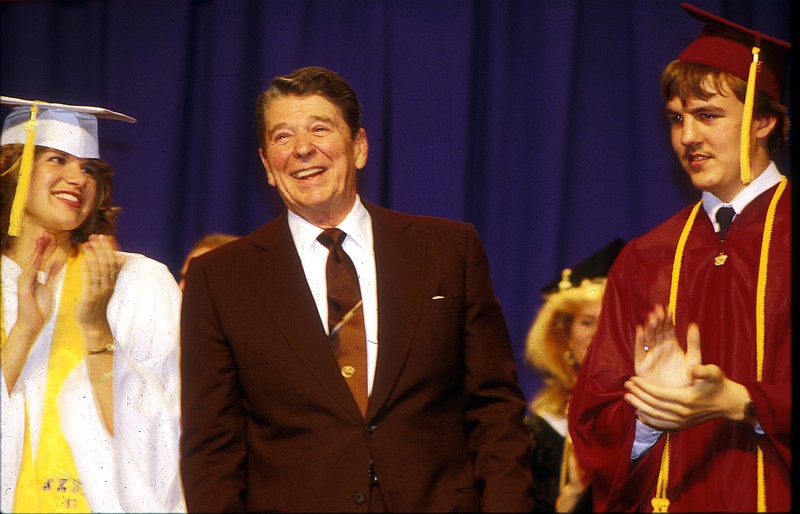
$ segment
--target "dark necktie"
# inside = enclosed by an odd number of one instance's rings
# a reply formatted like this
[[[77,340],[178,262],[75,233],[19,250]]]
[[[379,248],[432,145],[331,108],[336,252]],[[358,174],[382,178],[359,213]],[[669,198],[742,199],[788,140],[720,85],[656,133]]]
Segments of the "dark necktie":
[[[317,239],[329,249],[326,268],[328,304],[328,322],[331,345],[342,375],[345,379],[363,415],[367,412],[367,376],[366,337],[361,296],[357,273],[352,261],[341,246],[347,234],[337,228],[332,228],[324,231]]]
[[[735,213],[734,208],[727,206],[718,209],[716,213],[716,220],[720,227],[719,235],[720,239],[724,239],[727,231],[730,226]]]

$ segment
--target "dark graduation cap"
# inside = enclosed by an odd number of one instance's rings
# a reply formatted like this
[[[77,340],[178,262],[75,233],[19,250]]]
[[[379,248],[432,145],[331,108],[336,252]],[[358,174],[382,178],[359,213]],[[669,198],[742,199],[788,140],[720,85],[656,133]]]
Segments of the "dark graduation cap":
[[[753,180],[750,157],[752,143],[751,126],[755,104],[754,100],[755,90],[760,89],[780,103],[784,92],[789,55],[792,46],[787,42],[762,34],[700,9],[687,3],[681,3],[681,7],[692,17],[705,23],[698,38],[683,51],[678,58],[682,62],[704,64],[728,73],[744,81],[746,85],[740,143],[740,179],[742,184],[746,186]]]
[[[584,279],[592,279],[602,277],[606,277],[617,256],[626,243],[622,238],[616,238],[608,244],[571,268],[565,268],[562,272],[560,278],[554,280],[542,288],[541,292],[545,295],[551,294],[572,287],[578,287]]]
[[[681,7],[692,17],[705,23],[697,39],[688,46],[677,58],[684,62],[692,62],[706,65],[722,70],[748,82],[754,47],[759,49],[758,55],[759,64],[757,74],[756,87],[764,91],[777,101],[781,102],[785,86],[791,44],[740,25],[686,3],[680,3]]]

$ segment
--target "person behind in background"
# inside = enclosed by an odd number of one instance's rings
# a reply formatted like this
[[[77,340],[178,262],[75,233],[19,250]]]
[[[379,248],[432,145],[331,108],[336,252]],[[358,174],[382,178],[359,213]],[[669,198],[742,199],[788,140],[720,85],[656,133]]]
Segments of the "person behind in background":
[[[357,195],[356,174],[367,164],[368,136],[360,121],[361,108],[352,87],[336,73],[322,67],[307,67],[274,79],[257,100],[256,121],[259,150],[269,183],[276,188],[288,210],[252,233],[193,260],[187,275],[181,319],[183,433],[181,441],[181,468],[189,511],[531,511],[530,436],[523,425],[525,400],[517,381],[516,365],[502,310],[492,290],[486,254],[472,224],[400,213],[372,205]]]
[[[542,379],[543,385],[530,403],[531,414],[524,419],[532,438],[532,470],[534,477],[535,512],[564,512],[591,511],[591,496],[587,491],[588,479],[576,461],[567,433],[567,409],[577,373],[595,331],[605,285],[605,276],[624,242],[617,239],[574,267],[563,269],[562,277],[544,288],[545,301],[539,309],[527,335],[525,355],[526,361]]]
[[[189,264],[192,259],[228,242],[235,240],[239,236],[223,233],[210,233],[200,238],[189,251],[181,268],[179,285],[182,291],[185,285],[185,276],[188,270]]]
[[[180,291],[167,267],[141,255],[115,251],[114,231],[118,208],[112,205],[112,168],[98,156],[97,116],[134,122],[130,117],[102,109],[35,102],[3,97],[2,103],[16,106],[5,120],[2,134],[0,192],[0,243],[2,247],[2,275],[0,407],[2,430],[2,512],[168,512],[185,510],[178,470],[179,413],[178,326]]]
[[[570,405],[569,427],[580,464],[592,474],[594,506],[597,511],[651,510],[695,511],[789,511],[791,503],[791,190],[772,158],[782,145],[788,125],[787,109],[781,104],[790,45],[733,23],[684,3],[687,13],[706,23],[700,35],[662,74],[661,84],[674,152],[703,198],[628,245],[621,252],[609,275],[597,332],[579,374]]]

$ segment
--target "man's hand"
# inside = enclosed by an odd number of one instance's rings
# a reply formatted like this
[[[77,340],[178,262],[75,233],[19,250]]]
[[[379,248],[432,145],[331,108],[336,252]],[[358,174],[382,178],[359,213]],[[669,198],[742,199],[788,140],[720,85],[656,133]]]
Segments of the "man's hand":
[[[678,430],[688,428],[711,419],[723,418],[739,421],[744,417],[744,406],[749,396],[745,387],[728,379],[717,365],[701,365],[701,346],[699,328],[694,322],[689,325],[686,338],[686,352],[682,350],[676,337],[670,313],[658,304],[648,317],[646,325],[636,327],[634,355],[634,367],[636,374],[625,383],[626,393],[624,398],[637,410],[637,417],[641,422],[660,430]]]

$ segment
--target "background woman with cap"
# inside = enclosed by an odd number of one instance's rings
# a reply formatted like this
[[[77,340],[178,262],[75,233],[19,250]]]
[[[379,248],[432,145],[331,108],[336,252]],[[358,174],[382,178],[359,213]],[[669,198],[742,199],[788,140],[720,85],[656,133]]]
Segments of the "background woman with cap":
[[[602,300],[607,272],[624,243],[622,239],[617,239],[574,267],[563,270],[561,279],[543,288],[545,299],[530,327],[526,340],[525,360],[545,382],[530,403],[531,414],[524,419],[532,439],[532,470],[534,474],[534,488],[535,510],[539,512],[591,512],[591,496],[588,492],[589,479],[577,463],[567,431],[567,410],[579,368],[594,334]]]
[[[0,222],[2,250],[2,362],[0,397],[2,416],[2,511],[54,512],[109,511],[163,512],[184,510],[177,461],[179,431],[177,345],[180,292],[168,268],[144,256],[116,251],[113,237],[118,209],[111,204],[113,169],[99,157],[96,116],[135,121],[129,117],[98,108],[31,102],[3,97],[3,103],[18,105],[4,121],[0,162]]]

